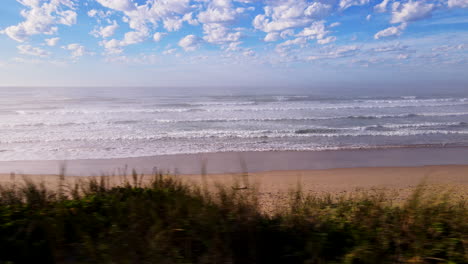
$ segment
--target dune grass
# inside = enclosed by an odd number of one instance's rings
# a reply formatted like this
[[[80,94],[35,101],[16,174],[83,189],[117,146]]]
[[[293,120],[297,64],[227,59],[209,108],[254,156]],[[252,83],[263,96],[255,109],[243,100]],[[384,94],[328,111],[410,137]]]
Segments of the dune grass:
[[[449,197],[425,192],[424,186],[420,186],[404,204],[394,206],[384,193],[359,193],[351,197],[317,196],[305,194],[299,189],[291,193],[289,205],[267,215],[259,208],[258,195],[255,186],[249,185],[247,177],[241,179],[238,186],[219,186],[216,191],[208,191],[204,183],[200,188],[183,184],[175,178],[161,175],[154,175],[150,182],[143,183],[135,173],[128,181],[120,186],[111,186],[105,177],[71,185],[62,184],[60,188],[53,190],[27,180],[22,184],[0,186],[0,263],[468,263],[468,207],[466,201],[461,200],[455,201]]]

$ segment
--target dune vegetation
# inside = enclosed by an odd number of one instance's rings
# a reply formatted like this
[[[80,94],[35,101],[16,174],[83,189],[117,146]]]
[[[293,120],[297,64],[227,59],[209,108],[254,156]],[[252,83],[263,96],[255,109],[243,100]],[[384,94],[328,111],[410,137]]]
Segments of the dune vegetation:
[[[454,200],[450,196],[426,192],[422,184],[405,203],[396,205],[385,193],[357,193],[353,196],[311,195],[304,193],[299,189],[291,193],[288,205],[279,207],[274,213],[265,213],[259,205],[257,192],[255,186],[219,186],[215,192],[204,187],[189,186],[170,176],[154,175],[151,181],[143,183],[138,175],[134,173],[122,186],[109,185],[105,177],[84,181],[72,185],[63,183],[57,190],[26,180],[22,183],[2,185],[0,189],[0,263],[468,263],[468,207],[465,200]]]

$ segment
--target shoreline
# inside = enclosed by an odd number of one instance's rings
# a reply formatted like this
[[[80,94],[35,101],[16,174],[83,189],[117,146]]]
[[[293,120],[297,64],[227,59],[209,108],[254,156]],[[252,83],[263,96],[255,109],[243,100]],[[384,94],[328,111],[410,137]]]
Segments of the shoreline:
[[[0,174],[12,173],[34,175],[46,175],[59,174],[63,166],[67,175],[77,176],[116,175],[129,174],[134,169],[143,174],[150,174],[157,170],[161,172],[182,175],[191,175],[204,173],[209,174],[225,174],[247,172],[256,173],[261,172],[278,171],[313,170],[356,168],[395,167],[416,167],[436,165],[468,165],[468,147],[456,146],[457,147],[410,147],[363,149],[329,150],[317,151],[267,151],[227,152],[165,155],[141,157],[101,159],[88,159],[61,161],[57,160],[29,161],[0,161]]]

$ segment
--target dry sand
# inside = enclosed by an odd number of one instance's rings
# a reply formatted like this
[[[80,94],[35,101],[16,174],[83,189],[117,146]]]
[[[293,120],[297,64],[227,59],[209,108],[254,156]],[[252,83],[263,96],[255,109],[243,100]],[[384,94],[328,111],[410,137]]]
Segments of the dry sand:
[[[358,192],[385,192],[396,202],[403,201],[409,197],[418,185],[425,184],[428,191],[441,193],[449,192],[453,198],[468,199],[468,165],[442,165],[438,166],[406,167],[347,168],[343,169],[288,171],[276,171],[253,173],[249,174],[249,184],[257,185],[262,199],[263,206],[271,207],[272,202],[287,200],[291,191],[297,190],[298,185],[304,193],[322,195],[328,194],[335,195],[352,195]],[[219,183],[232,186],[236,181],[242,187],[246,186],[241,174],[219,174],[206,176],[210,183]],[[190,176],[179,176],[183,179],[198,184],[202,183],[202,178],[199,174]]]
[[[206,175],[207,182],[212,190],[217,183],[231,188],[237,182],[241,188],[246,186],[245,179],[249,181],[250,186],[257,186],[262,206],[270,209],[280,201],[286,201],[290,191],[300,186],[304,193],[342,195],[352,194],[358,191],[384,191],[392,195],[392,199],[401,200],[408,198],[412,191],[421,183],[427,184],[429,191],[447,191],[453,194],[455,198],[468,199],[468,165],[440,165],[438,166],[404,167],[380,167],[309,170],[274,171],[250,173],[244,178],[242,173],[226,174],[214,174]],[[35,182],[44,182],[48,187],[56,188],[58,181],[58,176],[50,175],[31,175],[26,177]],[[20,184],[25,176],[2,174],[0,178],[0,184],[6,184],[13,183]],[[199,175],[179,175],[178,178],[185,182],[192,184],[202,184],[203,177]],[[64,181],[71,183],[90,178],[86,177],[67,176]],[[125,177],[117,176],[111,176],[106,178],[113,184],[121,183]],[[126,178],[131,180],[131,176]]]

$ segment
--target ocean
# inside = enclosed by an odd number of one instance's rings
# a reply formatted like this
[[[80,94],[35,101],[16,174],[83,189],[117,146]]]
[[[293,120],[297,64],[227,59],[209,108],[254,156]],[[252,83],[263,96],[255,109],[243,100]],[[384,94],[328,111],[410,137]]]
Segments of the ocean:
[[[354,95],[334,93],[262,94],[244,93],[205,94],[193,92],[166,94],[157,89],[143,88],[0,88],[0,161],[29,160],[52,160],[97,159],[137,157],[172,154],[251,151],[318,151],[344,149],[362,149],[431,146],[468,146],[468,92],[448,95],[392,95],[376,93],[372,95]]]

